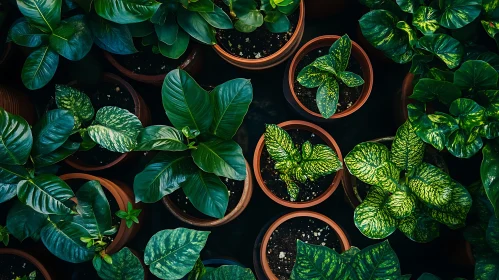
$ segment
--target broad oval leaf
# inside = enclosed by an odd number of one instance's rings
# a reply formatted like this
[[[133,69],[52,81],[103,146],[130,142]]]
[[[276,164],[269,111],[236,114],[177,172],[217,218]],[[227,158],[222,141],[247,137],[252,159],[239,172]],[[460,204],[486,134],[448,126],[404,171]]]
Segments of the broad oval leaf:
[[[377,279],[382,279],[391,280],[400,279],[401,275],[400,264],[397,256],[389,244],[387,239],[386,241],[373,245],[367,247],[362,250],[353,257],[352,266],[352,275],[354,280]]]
[[[452,37],[446,34],[432,34],[430,35],[426,35],[419,39],[417,46],[421,49],[425,50],[437,56],[451,69],[455,68],[459,65],[464,54],[464,49],[460,42]]]
[[[48,41],[49,35],[44,33],[37,28],[31,25],[26,21],[19,21],[13,25],[9,32],[9,36],[13,42],[19,45],[27,47],[38,47],[44,43]]]
[[[94,109],[90,99],[86,94],[76,89],[69,86],[63,85],[55,85],[55,100],[58,108],[69,111],[74,117],[75,121],[75,128],[79,128],[82,123],[92,120],[94,113]]]
[[[37,212],[30,207],[19,202],[16,202],[9,211],[7,215],[6,226],[10,234],[11,234],[19,240],[22,241],[27,238],[30,237],[36,241],[40,238],[40,233],[42,228],[47,222],[48,215]]]
[[[136,53],[137,51],[134,45],[130,30],[128,29],[127,25],[118,24],[114,22],[109,21],[94,14],[90,14],[88,22],[88,26],[92,32],[94,43],[99,47],[104,50],[114,54],[124,55]]]
[[[416,208],[416,198],[411,194],[405,191],[395,191],[388,199],[388,208],[393,217],[400,219],[410,216]]]
[[[185,143],[184,135],[174,127],[159,125],[155,125],[147,127],[140,132],[137,139],[138,144],[134,150],[139,151],[149,151],[153,150],[170,151],[184,151],[188,149],[188,147]]]
[[[326,80],[330,79],[330,73],[321,70],[312,65],[308,65],[301,70],[298,75],[297,80],[302,86],[309,88],[314,88],[318,87],[323,84]]]
[[[432,207],[427,211],[430,216],[437,221],[446,225],[453,229],[455,229],[465,226],[466,218],[471,207],[472,201],[471,196],[465,188],[459,184],[455,184],[453,188],[450,201],[446,204],[439,207]]]
[[[447,149],[450,153],[456,157],[461,158],[469,158],[478,153],[483,146],[483,141],[480,136],[477,135],[477,132],[470,133],[462,129],[460,129],[455,131],[450,135],[446,145]]]
[[[440,4],[440,8],[442,9],[442,15],[439,21],[442,26],[451,29],[457,29],[462,27],[470,23],[476,19],[480,15],[481,9],[482,0],[442,0]]]
[[[110,264],[105,261],[103,261],[99,269],[95,268],[100,278],[104,280],[115,280],[120,279],[127,280],[143,280],[145,275],[144,268],[141,263],[140,259],[132,253],[129,249],[125,247],[116,253],[111,255],[112,259],[112,263]]]
[[[423,102],[428,102],[437,99],[443,103],[448,105],[449,104],[461,96],[461,90],[454,84],[450,82],[446,81],[442,81],[426,78],[421,78],[414,87],[413,94],[409,98],[417,100]]]
[[[62,21],[60,25],[53,31],[49,39],[49,44],[51,48],[67,59],[72,61],[76,61],[80,60],[88,54],[93,44],[93,39],[89,28],[87,27],[85,19],[83,15],[77,15]]]
[[[246,268],[236,265],[223,265],[209,272],[203,276],[202,280],[231,280],[235,279],[242,280],[254,280],[256,279],[252,272],[250,268]]]
[[[22,165],[26,163],[31,151],[33,143],[33,137],[28,123],[23,118],[9,113],[0,107],[0,163],[10,165]]]
[[[495,89],[497,86],[499,75],[492,66],[486,62],[478,60],[471,60],[463,63],[459,69],[455,71],[454,76],[454,83],[459,87],[469,92],[473,92],[478,90],[487,89]]]
[[[17,4],[21,13],[25,16],[30,23],[34,25],[41,30],[46,33],[50,33],[57,27],[60,22],[61,18],[61,14],[62,0],[17,0]]]
[[[298,150],[295,146],[289,134],[283,129],[276,125],[272,124],[266,124],[266,129],[264,135],[265,142],[265,146],[268,152],[273,159],[278,162],[290,160],[297,160],[301,157]]]
[[[341,169],[342,167],[342,163],[339,159],[337,155],[329,146],[319,144],[313,146],[312,150],[308,154],[302,153],[302,161],[299,163],[305,175],[312,180],[331,174]],[[302,148],[306,147],[304,144]]]
[[[452,198],[452,190],[455,183],[448,174],[433,165],[423,162],[412,170],[408,180],[408,187],[419,199],[432,206],[442,206],[448,203]]]
[[[144,258],[145,264],[149,266],[151,273],[161,279],[180,279],[192,270],[200,254],[205,245],[210,232],[204,231],[199,231],[183,228],[178,228],[174,230],[162,230],[151,237],[145,249]]]
[[[480,168],[481,181],[482,181],[486,194],[488,198],[492,204],[496,217],[499,217],[499,146],[494,143],[488,143],[482,150],[483,155],[483,159]]]
[[[440,12],[436,9],[430,6],[421,6],[414,12],[413,20],[412,24],[420,31],[425,35],[429,35],[434,33],[440,26],[438,21],[440,16]]]
[[[316,100],[317,106],[322,116],[327,119],[331,117],[336,111],[339,98],[339,85],[335,78],[329,77],[320,85],[317,91],[316,96]]]
[[[391,151],[391,161],[396,164],[399,169],[409,171],[422,162],[424,155],[425,149],[425,145],[423,141],[418,137],[409,121],[406,121],[397,131],[396,135],[392,144]]]
[[[188,47],[190,39],[190,37],[186,32],[179,28],[176,40],[172,45],[168,45],[160,41],[158,45],[160,53],[164,56],[173,59],[177,59],[181,57],[186,51]]]
[[[57,163],[65,159],[76,152],[80,147],[80,143],[67,140],[64,144],[52,152],[47,154],[43,155],[32,156],[32,158],[34,165],[37,170],[40,168],[46,167]]]
[[[297,244],[296,260],[292,270],[290,280],[297,280],[305,279],[310,280],[321,280],[323,279],[336,280],[345,279],[342,278],[348,269],[347,264],[336,251],[327,247],[309,244],[305,243],[298,239]]]
[[[183,9],[179,9],[177,12],[177,21],[180,26],[186,32],[192,37],[200,42],[205,44],[212,45],[216,44],[215,34],[216,32],[215,30],[199,13],[190,11]]]
[[[214,7],[214,11],[212,12],[199,12],[199,15],[207,22],[212,26],[215,28],[220,29],[232,29],[233,27],[232,21],[230,17],[219,7],[216,4]]]
[[[118,1],[100,0],[95,0],[94,3],[95,10],[99,16],[111,21],[121,24],[127,24],[141,22],[150,19],[154,14],[159,7],[161,3],[153,0],[122,0]]]
[[[340,39],[336,40],[332,45],[329,50],[329,52],[334,58],[335,64],[337,68],[336,67],[336,72],[341,72],[345,71],[348,65],[349,60],[351,53],[351,48],[352,46],[351,41],[348,35],[343,35]]]
[[[372,239],[380,239],[385,238],[392,234],[396,230],[398,223],[396,219],[391,214],[388,208],[389,207],[388,203],[389,193],[378,187],[373,186],[370,190],[364,201],[355,209],[354,216],[354,222],[356,226],[361,232],[365,236]]]
[[[63,145],[68,139],[72,132],[75,123],[73,115],[68,111],[60,109],[49,110],[33,127],[33,146],[31,154],[35,157],[48,154],[54,151]]]
[[[59,61],[59,55],[53,50],[48,47],[50,46],[43,46],[38,49],[34,51],[29,55],[24,64],[22,70],[21,76],[23,83],[28,89],[33,90],[39,89],[45,86],[53,77],[57,69]]]
[[[485,124],[485,109],[473,100],[466,98],[460,98],[453,101],[450,105],[449,112],[453,115],[457,117],[459,124],[460,128],[465,130],[470,131],[475,127],[480,126]]]
[[[158,40],[168,45],[170,45],[174,44],[177,39],[177,35],[179,31],[179,27],[176,21],[175,14],[171,13],[169,13],[163,24],[154,24],[155,31],[157,36]]]
[[[410,239],[416,242],[422,243],[426,243],[431,241],[435,239],[439,236],[439,224],[435,220],[421,212],[417,211],[412,214],[412,215],[401,220],[397,228],[406,235]]]

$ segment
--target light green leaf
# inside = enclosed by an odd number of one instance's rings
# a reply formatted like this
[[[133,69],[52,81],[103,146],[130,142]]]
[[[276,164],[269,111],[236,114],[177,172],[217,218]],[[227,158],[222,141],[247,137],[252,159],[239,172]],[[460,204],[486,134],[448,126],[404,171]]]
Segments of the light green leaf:
[[[323,280],[321,279],[337,280],[344,279],[342,277],[348,269],[347,265],[339,254],[332,249],[322,246],[314,245],[305,243],[298,239],[297,242],[297,247],[296,260],[290,278],[292,280],[299,280],[303,279],[312,280]]]
[[[66,110],[73,114],[75,121],[75,128],[79,128],[82,123],[90,121],[94,115],[94,109],[91,102],[89,97],[84,93],[74,88],[64,85],[55,85],[55,100],[58,108]]]
[[[455,71],[454,76],[454,81],[457,86],[469,92],[472,92],[484,89],[495,89],[497,86],[499,75],[495,69],[486,62],[478,60],[471,60],[463,63],[459,69]]]
[[[98,0],[94,0],[94,4],[95,10],[99,16],[111,21],[121,24],[125,24],[141,22],[150,19],[159,7],[160,3],[153,0],[124,0],[118,1]]]
[[[82,263],[91,260],[95,254],[94,250],[87,248],[85,244],[79,239],[82,237],[88,237],[89,235],[88,231],[83,227],[75,222],[67,221],[63,221],[56,223],[51,221],[41,230],[41,238],[44,245],[52,254],[65,261],[73,263]]]
[[[100,278],[104,280],[143,280],[145,274],[144,269],[139,258],[132,253],[129,249],[125,247],[116,253],[112,255],[112,264],[108,264],[105,260],[101,265],[99,269],[95,268]]]
[[[391,280],[400,279],[401,275],[400,264],[397,256],[389,244],[387,240],[386,241],[366,247],[354,256],[352,263],[352,275],[354,280],[378,279]]]
[[[416,44],[417,44],[418,38],[416,33],[410,25],[404,21],[399,21],[396,25],[397,28],[407,33],[409,44],[413,49]]]
[[[360,86],[364,84],[364,81],[361,76],[358,75],[354,73],[348,71],[338,72],[338,76],[345,85],[349,87],[355,87]]]
[[[452,192],[454,184],[455,184],[448,174],[433,165],[424,162],[413,169],[409,177],[408,187],[419,199],[430,205],[439,207],[449,203],[452,197]]]
[[[405,191],[395,191],[388,199],[388,208],[392,216],[398,219],[401,219],[410,216],[416,208],[416,198],[411,194]]]
[[[327,80],[331,78],[329,73],[324,71],[322,71],[315,67],[311,65],[308,65],[302,69],[298,75],[297,80],[302,86],[309,88],[314,88],[318,87],[324,83]]]
[[[319,87],[316,94],[316,98],[317,106],[323,118],[327,119],[331,117],[336,111],[339,98],[339,85],[337,81],[333,78],[327,78]]]
[[[185,143],[185,140],[183,134],[175,128],[173,127],[161,125],[155,125],[153,126],[149,126],[142,130],[138,136],[137,141],[138,142],[137,147],[133,150],[138,151],[149,151],[153,150],[168,151],[184,151],[188,149],[188,147]]]
[[[46,33],[52,32],[57,26],[60,22],[61,18],[61,12],[62,0],[17,0],[17,5],[20,11],[30,23]]]
[[[354,221],[356,226],[361,232],[365,236],[372,239],[380,239],[385,238],[390,235],[396,230],[398,222],[390,213],[388,203],[389,193],[378,187],[373,186],[364,200],[355,210],[354,215]]]
[[[342,167],[342,163],[339,159],[337,155],[329,146],[319,144],[313,146],[312,151],[306,155],[302,155],[302,161],[299,163],[304,173],[309,179],[314,180],[321,177],[331,174],[341,169]]]
[[[455,183],[453,187],[450,201],[446,204],[439,207],[431,207],[428,212],[428,213],[432,218],[441,223],[445,224],[451,228],[456,229],[464,226],[465,224],[467,215],[471,207],[472,199],[466,188],[460,185]]]
[[[348,65],[351,52],[351,47],[352,45],[349,36],[345,33],[340,39],[336,40],[330,48],[329,52],[333,57],[336,72],[341,72],[345,71]]]
[[[57,109],[48,111],[33,127],[33,146],[31,155],[35,157],[39,155],[45,155],[54,151],[63,145],[68,139],[72,132],[74,125],[74,118],[72,114],[66,110]]]
[[[17,201],[10,209],[7,215],[6,226],[10,234],[17,238],[21,242],[29,237],[37,241],[40,237],[40,232],[42,228],[47,222],[48,215],[37,212],[30,207],[21,203]]]
[[[424,155],[425,149],[425,145],[423,141],[418,137],[409,121],[406,121],[397,131],[396,135],[392,144],[391,151],[391,161],[396,164],[399,169],[409,171],[422,162]]]
[[[300,159],[300,153],[294,144],[289,134],[283,129],[276,125],[272,124],[266,124],[266,130],[264,135],[265,139],[265,146],[270,155],[275,161],[279,162],[284,161],[291,160],[291,161]]]
[[[80,60],[88,54],[93,44],[93,39],[90,30],[87,26],[85,20],[84,15],[76,15],[60,22],[61,23],[52,33],[49,39],[50,48],[54,50],[62,56],[69,60],[74,61]]]
[[[462,57],[464,53],[464,49],[460,42],[452,37],[446,34],[433,34],[429,35],[426,35],[419,39],[418,48],[425,50],[435,55],[441,59],[450,69],[456,68],[460,64]]]
[[[43,46],[36,50],[31,53],[26,60],[23,66],[21,76],[23,83],[28,89],[33,90],[39,89],[45,86],[53,77],[57,69],[59,61],[59,55],[55,51],[51,49],[47,46]]]
[[[23,118],[9,113],[0,107],[0,164],[15,165],[22,165],[26,163],[31,151],[33,143],[33,137],[28,123]]]
[[[425,35],[429,35],[434,33],[440,26],[438,21],[440,16],[440,12],[436,9],[430,6],[421,6],[414,12],[413,22],[412,24],[420,31]]]
[[[440,8],[442,11],[442,15],[440,19],[440,23],[443,27],[451,29],[457,29],[462,27],[470,23],[476,19],[480,15],[481,9],[482,0],[440,0]]]

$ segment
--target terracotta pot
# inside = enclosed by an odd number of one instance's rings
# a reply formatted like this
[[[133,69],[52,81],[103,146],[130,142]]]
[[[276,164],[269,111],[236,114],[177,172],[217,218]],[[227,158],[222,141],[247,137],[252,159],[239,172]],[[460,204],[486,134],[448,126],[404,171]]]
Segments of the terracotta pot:
[[[135,73],[131,70],[126,68],[118,62],[115,58],[116,54],[112,54],[108,52],[104,51],[104,56],[120,73],[129,78],[136,81],[145,83],[157,86],[162,86],[164,80],[167,73],[162,74],[158,75],[151,75],[139,74]],[[202,51],[199,45],[195,43],[191,43],[191,49],[189,54],[185,60],[180,64],[178,68],[182,69],[188,72],[191,76],[195,76],[200,70],[203,62]]]
[[[186,213],[180,208],[167,196],[163,197],[163,202],[168,210],[177,218],[182,221],[186,223],[194,226],[203,227],[214,227],[223,225],[228,223],[238,217],[245,209],[248,205],[251,199],[253,191],[253,178],[250,166],[246,161],[246,168],[247,176],[244,182],[244,189],[240,200],[236,207],[222,219],[209,218],[200,218],[192,216]]]
[[[284,200],[272,193],[270,189],[266,185],[262,177],[260,166],[260,159],[265,145],[264,140],[264,136],[262,135],[256,147],[253,159],[253,168],[256,179],[260,187],[267,196],[274,201],[284,206],[292,208],[305,208],[317,205],[329,198],[337,188],[343,175],[342,169],[337,172],[331,184],[326,191],[315,199],[305,202],[293,202]],[[296,129],[305,130],[313,133],[318,136],[324,141],[326,145],[333,149],[336,153],[340,161],[343,161],[341,151],[337,144],[330,134],[320,127],[314,124],[308,122],[296,120],[288,121],[278,124],[278,126],[286,130]]]
[[[282,48],[272,55],[263,58],[255,59],[247,59],[232,54],[223,49],[220,45],[217,44],[213,46],[214,50],[225,60],[231,64],[243,69],[254,70],[259,70],[271,68],[280,64],[289,58],[298,48],[304,33],[305,23],[305,8],[304,1],[300,1],[299,13],[300,13],[298,22],[294,33],[290,39]]]
[[[323,118],[320,113],[317,113],[311,110],[301,103],[296,94],[294,88],[295,72],[299,63],[307,53],[319,48],[331,46],[334,42],[340,38],[340,36],[332,35],[326,35],[315,38],[307,43],[297,52],[292,61],[287,76],[289,91],[292,97],[287,100],[292,105],[297,104],[298,105],[297,109],[303,111],[307,114],[317,118]],[[336,113],[328,119],[335,119],[345,117],[353,113],[362,107],[367,100],[371,92],[373,85],[373,69],[369,58],[362,48],[356,43],[352,41],[352,55],[359,63],[362,69],[363,73],[362,75],[365,82],[363,86],[361,94],[358,100],[349,108],[342,112]]]
[[[344,10],[345,6],[345,0],[305,0],[307,9],[306,10],[306,19],[315,19],[324,18],[333,15],[338,14]]]
[[[295,211],[282,216],[275,221],[269,228],[264,235],[262,243],[260,249],[260,262],[266,277],[271,280],[279,280],[273,273],[268,263],[267,256],[267,246],[269,242],[270,238],[272,234],[280,225],[289,220],[294,218],[301,217],[308,217],[320,220],[326,223],[335,231],[339,238],[342,252],[348,250],[350,247],[350,243],[347,236],[339,225],[325,215],[311,211]]]
[[[8,112],[12,114],[21,116],[31,125],[33,125],[36,119],[35,114],[35,110],[33,105],[27,95],[22,92],[4,85],[0,85],[0,107],[4,108]]]
[[[45,280],[50,280],[54,279],[41,262],[29,253],[17,249],[9,248],[0,248],[0,255],[14,255],[25,259],[29,262],[33,264],[38,270],[41,273]]]
[[[105,189],[111,193],[119,206],[120,210],[126,211],[128,202],[132,203],[134,209],[142,209],[142,204],[135,202],[132,189],[127,185],[119,181],[113,180],[112,181],[104,178],[82,173],[70,173],[60,176],[60,178],[65,181],[74,180],[97,180]],[[111,244],[106,249],[106,253],[111,254],[118,252],[129,241],[136,235],[140,227],[140,223],[138,224],[134,223],[131,228],[128,228],[124,220],[122,220],[115,237]],[[139,220],[142,220],[143,212],[139,216]],[[113,216],[115,213],[111,213]]]
[[[350,173],[344,163],[344,170],[343,168],[344,175],[342,179],[342,183],[346,198],[350,204],[354,209],[362,203],[363,199],[358,192],[357,187],[357,178]],[[448,167],[445,161],[438,151],[431,147],[432,146],[426,145],[425,155],[433,158],[437,162],[436,166],[442,169],[444,172],[449,173]],[[383,143],[381,144],[389,143],[393,142],[394,138],[393,135],[389,137],[379,138],[369,141],[370,142]]]
[[[147,105],[140,95],[136,92],[130,84],[118,76],[110,73],[104,73],[102,77],[102,81],[106,82],[115,83],[119,84],[121,88],[127,89],[125,90],[130,93],[134,101],[135,107],[135,114],[139,119],[142,123],[144,127],[151,123],[151,115],[149,109]],[[97,171],[107,169],[123,163],[132,159],[138,155],[137,153],[124,153],[112,162],[108,164],[100,166],[96,166],[90,165],[82,161],[77,159],[73,156],[68,157],[65,161],[65,163],[76,169],[83,171]],[[77,81],[73,81],[68,84],[72,86],[77,86]]]

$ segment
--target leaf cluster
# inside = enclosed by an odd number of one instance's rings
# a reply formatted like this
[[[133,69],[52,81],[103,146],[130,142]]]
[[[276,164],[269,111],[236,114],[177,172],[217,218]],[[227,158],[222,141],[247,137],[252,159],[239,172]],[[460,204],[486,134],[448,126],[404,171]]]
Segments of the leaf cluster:
[[[124,219],[128,228],[131,228],[134,223],[139,223],[139,221],[138,217],[143,209],[133,209],[133,204],[129,201],[127,205],[127,207],[126,211],[120,210],[116,212],[116,216],[122,219]]]
[[[16,276],[15,280],[35,280],[37,275],[36,271],[33,271],[31,272],[27,275],[21,276],[23,277]]]

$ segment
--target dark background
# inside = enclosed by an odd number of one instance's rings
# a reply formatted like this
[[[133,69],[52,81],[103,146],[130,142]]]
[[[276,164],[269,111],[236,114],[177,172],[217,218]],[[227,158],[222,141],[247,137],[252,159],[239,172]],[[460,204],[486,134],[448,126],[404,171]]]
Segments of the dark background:
[[[330,133],[337,142],[344,157],[357,143],[377,138],[394,135],[399,124],[395,117],[399,110],[398,103],[402,81],[410,65],[398,65],[375,55],[367,45],[361,45],[370,55],[374,70],[374,86],[369,98],[363,107],[351,116],[319,124]],[[283,80],[288,62],[268,70],[255,72],[239,69],[225,62],[208,46],[203,46],[205,61],[201,73],[194,78],[202,85],[217,85],[234,78],[250,78],[254,89],[254,99],[239,133],[247,136],[247,143],[240,142],[248,162],[252,163],[254,148],[264,129],[264,123],[279,123],[287,120],[304,119],[290,107],[283,95]],[[246,210],[235,220],[224,226],[205,230],[211,230],[210,238],[202,254],[203,259],[223,257],[236,260],[253,269],[254,244],[259,234],[269,222],[291,210],[277,204],[264,195],[254,179],[254,190],[252,199]],[[427,244],[419,244],[411,241],[398,231],[388,238],[400,261],[403,274],[411,274],[416,278],[424,272],[430,272],[444,279],[451,279],[455,277],[473,278],[473,266],[463,264],[458,257],[465,253],[461,231],[453,231],[442,225],[440,238]],[[96,80],[102,71],[119,74],[103,57],[101,50],[94,46],[92,52],[81,62],[70,62],[61,57],[59,68],[53,81],[43,89],[31,92],[24,88],[20,80],[20,70],[25,58],[22,51],[18,50],[14,59],[0,79],[1,83],[24,90],[41,109],[54,92],[54,83],[66,83],[74,79],[90,81]],[[355,41],[360,43],[358,36],[358,20],[366,11],[357,1],[346,0],[346,9],[339,14],[323,19],[306,19],[305,31],[302,44],[319,35],[342,35],[346,33]],[[339,188],[328,200],[310,210],[325,214],[341,226],[349,237],[351,244],[361,248],[381,241],[365,238],[353,224],[353,209],[345,199],[343,188]],[[162,203],[145,204],[145,215],[140,232],[127,246],[142,253],[151,235],[161,230],[188,226],[172,216]],[[28,240],[21,244],[13,238],[9,247],[23,248],[41,256],[44,263],[61,279],[71,279],[74,272],[93,272],[91,262],[77,265],[64,262],[50,255],[43,246]],[[479,179],[479,168],[481,153],[471,159],[461,160],[444,153],[452,176],[466,186]],[[169,124],[161,104],[161,89],[126,79],[145,100],[151,110],[154,124]],[[118,179],[127,183],[132,187],[134,176],[144,168],[145,159],[123,166],[119,166],[103,172],[92,172],[92,174],[111,179]],[[0,224],[4,225],[9,203],[0,205]],[[78,171],[63,165],[60,174]],[[98,279],[89,274],[78,279]],[[10,21],[19,15],[12,12]]]

